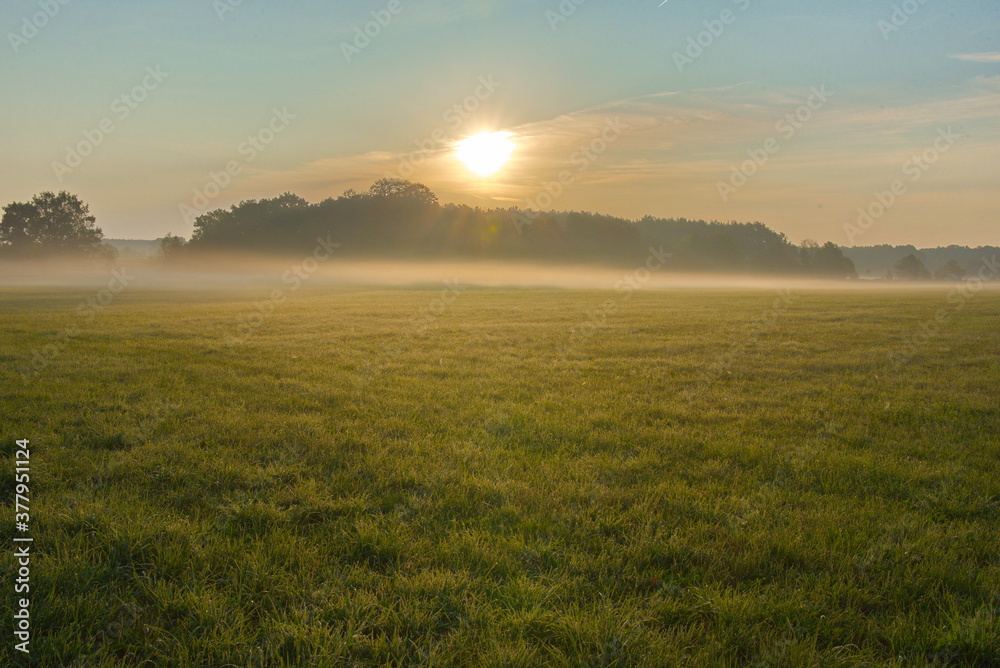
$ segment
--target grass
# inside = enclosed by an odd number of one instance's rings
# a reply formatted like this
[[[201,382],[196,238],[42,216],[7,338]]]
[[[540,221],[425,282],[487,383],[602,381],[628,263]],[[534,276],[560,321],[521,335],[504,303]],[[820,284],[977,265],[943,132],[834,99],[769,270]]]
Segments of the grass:
[[[87,290],[0,289],[2,486],[4,505],[12,515],[14,439],[32,439],[32,664],[50,666],[766,666],[1000,665],[1000,403],[1000,293],[982,291],[904,365],[889,360],[947,300],[943,291],[802,292],[778,311],[766,290],[642,292],[599,317],[610,292],[468,289],[444,300],[440,290],[303,289],[249,333],[236,327],[260,293],[131,290],[86,322],[75,311]],[[17,376],[17,365],[73,322],[81,331],[29,384]],[[25,664],[8,639],[0,645],[0,665]],[[14,581],[13,559],[2,559],[2,582]]]

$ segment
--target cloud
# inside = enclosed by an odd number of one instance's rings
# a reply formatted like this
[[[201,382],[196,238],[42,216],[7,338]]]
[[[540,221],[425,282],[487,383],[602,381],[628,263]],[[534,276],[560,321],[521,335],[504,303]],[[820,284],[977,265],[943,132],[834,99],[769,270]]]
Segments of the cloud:
[[[949,58],[970,62],[981,63],[1000,63],[1000,52],[980,52],[982,53],[960,54],[953,54],[949,55]]]
[[[981,76],[974,77],[973,83],[981,87],[990,88],[996,88],[1000,87],[1000,75],[990,76]]]

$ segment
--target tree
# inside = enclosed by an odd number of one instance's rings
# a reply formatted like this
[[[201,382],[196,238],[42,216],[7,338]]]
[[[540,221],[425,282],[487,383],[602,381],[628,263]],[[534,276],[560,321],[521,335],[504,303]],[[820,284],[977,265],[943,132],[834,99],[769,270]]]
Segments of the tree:
[[[309,209],[309,203],[297,195],[287,192],[275,198],[258,200],[245,200],[227,210],[223,209],[213,210],[199,216],[194,223],[194,231],[191,241],[194,247],[227,247],[233,249],[275,250],[275,242],[286,242],[288,235],[288,222]]]
[[[0,246],[9,254],[19,256],[35,256],[47,254],[78,254],[102,257],[107,256],[107,251],[102,249],[103,231],[95,225],[96,219],[90,214],[89,207],[74,195],[64,191],[57,194],[45,192],[35,196],[31,202],[10,204],[5,207],[0,226]]]
[[[93,253],[94,258],[106,264],[113,264],[119,258],[120,253],[117,247],[107,242],[102,242]]]
[[[186,247],[187,243],[183,237],[173,235],[169,232],[166,236],[160,239],[158,255],[158,259],[165,261],[169,261],[175,259],[183,250]]]
[[[845,278],[856,279],[858,276],[854,262],[844,255],[842,248],[832,242],[827,242],[822,246],[816,249],[812,257],[811,268],[812,273],[832,278],[841,279]]]
[[[820,247],[816,241],[811,239],[805,239],[801,244],[799,250],[799,261],[802,269],[808,273],[812,271],[816,256]]]
[[[910,254],[900,259],[894,266],[893,271],[896,278],[900,280],[929,280],[932,276],[923,261],[914,254]]]
[[[392,178],[384,178],[374,183],[367,193],[370,197],[382,199],[403,199],[410,200],[415,203],[430,206],[438,204],[438,200],[436,196],[427,186],[402,179]]]
[[[936,272],[935,277],[937,280],[952,281],[959,281],[966,277],[967,273],[963,266],[956,259],[950,259]]]

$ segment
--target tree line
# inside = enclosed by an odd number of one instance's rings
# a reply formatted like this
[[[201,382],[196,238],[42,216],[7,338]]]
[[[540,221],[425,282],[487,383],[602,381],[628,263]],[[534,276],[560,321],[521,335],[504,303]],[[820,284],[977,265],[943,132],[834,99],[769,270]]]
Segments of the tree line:
[[[840,278],[856,278],[854,265],[836,244],[807,241],[799,246],[761,223],[727,223],[647,217],[637,221],[589,212],[541,212],[510,208],[485,209],[464,205],[442,204],[427,186],[399,179],[382,179],[364,192],[349,190],[340,196],[312,204],[291,192],[269,199],[247,201],[197,217],[190,243],[173,236],[163,242],[167,256],[194,255],[201,251],[278,252],[307,253],[319,238],[329,236],[340,244],[342,257],[434,260],[439,259],[492,260],[599,264],[625,266],[643,261],[652,246],[671,254],[671,269],[685,271],[740,272],[802,274]]]
[[[960,280],[977,273],[984,260],[1000,255],[1000,248],[992,246],[982,246],[975,248],[954,245],[943,247],[918,249],[911,245],[883,245],[847,248],[844,252],[855,262],[859,275],[868,278],[879,278],[903,280]]]
[[[424,185],[399,179],[381,179],[365,192],[351,191],[313,204],[290,192],[268,199],[243,201],[226,209],[217,209],[197,216],[191,241],[170,234],[160,241],[160,258],[165,261],[217,252],[307,254],[321,237],[335,241],[343,258],[432,260],[445,259],[585,263],[624,267],[642,261],[653,247],[671,255],[669,269],[680,271],[793,274],[845,279],[858,277],[854,263],[837,244],[806,241],[798,245],[761,223],[714,222],[648,216],[638,221],[588,212],[541,212],[510,208],[485,209],[464,205],[440,204],[434,193]],[[103,235],[87,205],[69,193],[44,192],[29,202],[7,204],[0,222],[0,258],[34,258],[50,255],[74,255],[113,260],[116,251],[103,241]],[[933,277],[915,256],[897,268],[896,279],[923,279]],[[948,265],[937,272],[937,277],[958,277],[962,268]]]

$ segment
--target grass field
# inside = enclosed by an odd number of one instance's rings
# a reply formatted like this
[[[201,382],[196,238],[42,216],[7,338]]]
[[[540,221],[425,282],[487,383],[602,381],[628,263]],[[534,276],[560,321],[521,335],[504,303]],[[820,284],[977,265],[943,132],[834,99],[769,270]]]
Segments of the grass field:
[[[0,289],[2,503],[12,519],[14,439],[32,439],[32,664],[51,666],[773,666],[1000,665],[1000,292],[984,290],[957,310],[942,291],[822,291],[710,290],[644,291],[627,300],[600,291],[466,289],[304,289],[259,318],[248,316],[259,292],[130,290],[90,314],[78,308],[94,291],[47,288]],[[27,383],[16,369],[73,324],[80,328]],[[942,308],[951,309],[947,324],[898,364],[898,354]],[[8,636],[0,646],[0,665],[26,664]],[[0,570],[11,602],[16,568],[8,555]],[[15,532],[8,521],[2,533],[8,547]]]

